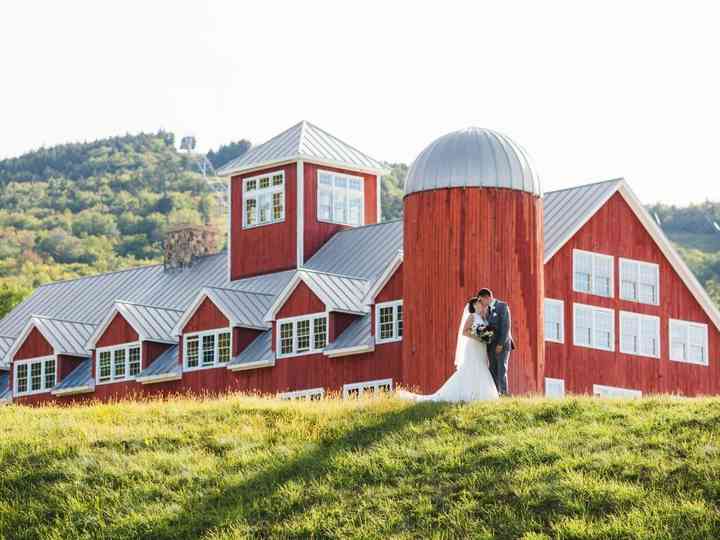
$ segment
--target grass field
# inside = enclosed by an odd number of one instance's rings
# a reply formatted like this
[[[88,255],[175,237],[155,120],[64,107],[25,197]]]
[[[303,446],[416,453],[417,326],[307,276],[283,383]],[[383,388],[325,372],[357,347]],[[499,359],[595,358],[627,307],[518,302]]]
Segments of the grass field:
[[[345,538],[596,538],[720,538],[720,399],[646,398],[634,401],[579,398],[552,400],[518,398],[492,403],[411,405],[389,396],[356,401],[284,402],[245,396],[232,396],[217,400],[178,399],[165,402],[122,403],[72,408],[0,408],[0,538]]]

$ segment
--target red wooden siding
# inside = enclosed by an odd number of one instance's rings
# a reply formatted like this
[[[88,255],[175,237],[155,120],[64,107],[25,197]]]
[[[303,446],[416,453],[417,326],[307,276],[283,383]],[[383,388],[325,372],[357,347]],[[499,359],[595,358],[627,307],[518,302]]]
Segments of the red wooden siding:
[[[62,355],[58,355],[57,360],[57,381],[58,383],[62,381],[77,367],[87,359],[70,356]]]
[[[137,342],[140,339],[137,333],[121,314],[117,313],[108,327],[96,343],[96,348],[108,347],[125,343]]]
[[[717,330],[620,194],[616,193],[548,262],[545,269],[545,297],[563,300],[565,311],[565,344],[546,343],[546,376],[565,380],[566,392],[592,393],[593,383],[641,390],[645,393],[666,392],[692,395],[720,393],[720,336]],[[615,352],[573,346],[573,302],[609,308],[615,310]],[[607,298],[572,291],[573,248],[612,255],[614,259],[614,298]],[[660,359],[619,353],[619,310],[660,316]],[[619,257],[655,263],[659,265],[660,285],[660,306],[655,306],[619,300]],[[685,320],[707,324],[709,341],[709,366],[705,367],[669,360],[669,318]]]
[[[233,346],[232,355],[236,356],[242,352],[248,346],[261,334],[261,331],[239,327],[235,327],[233,330]]]
[[[304,205],[304,260],[307,261],[334,234],[340,230],[350,228],[349,226],[341,225],[319,221],[317,212],[318,178],[317,170],[323,170],[341,173],[364,178],[364,224],[372,224],[378,222],[377,209],[377,176],[369,174],[319,165],[305,162],[304,167],[304,191],[303,195]]]
[[[315,313],[324,312],[326,308],[323,303],[304,282],[300,281],[295,289],[278,312],[275,319],[286,318]]]
[[[403,264],[401,263],[387,283],[377,295],[375,299],[375,303],[379,303],[397,300],[401,300],[403,297]]]
[[[512,332],[518,347],[510,356],[509,375],[509,391],[516,394],[540,391],[544,371],[543,316],[543,237],[541,200],[528,193],[504,189],[474,188],[454,188],[413,193],[404,199],[404,293],[403,382],[432,393],[452,374],[456,337],[467,299],[484,286],[492,288],[497,297],[509,303],[512,316]]]
[[[351,323],[358,319],[358,316],[350,314],[333,312],[329,316],[329,323],[328,336],[329,342],[335,341],[347,328]]]
[[[146,368],[165,351],[170,347],[170,345],[156,342],[144,341],[142,344],[142,369]]]
[[[241,174],[231,178],[231,224],[230,253],[231,279],[236,280],[245,277],[295,268],[297,264],[297,203],[296,186],[297,166],[295,162],[258,171]],[[246,229],[242,228],[242,179],[276,171],[283,170],[285,174],[285,218],[283,222]]]
[[[191,333],[223,328],[229,327],[229,321],[225,315],[221,312],[209,298],[205,298],[183,329],[183,333]]]
[[[14,355],[13,360],[18,360],[34,358],[53,355],[54,351],[51,345],[37,329],[33,327],[19,349]]]

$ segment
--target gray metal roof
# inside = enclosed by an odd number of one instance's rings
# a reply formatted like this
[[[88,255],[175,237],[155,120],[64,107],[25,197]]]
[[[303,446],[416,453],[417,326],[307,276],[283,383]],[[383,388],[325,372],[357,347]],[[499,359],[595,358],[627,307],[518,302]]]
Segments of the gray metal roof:
[[[210,286],[273,294],[278,294],[292,277],[294,271],[279,272],[233,281],[229,281],[227,252],[201,258],[190,268],[165,272],[162,265],[154,265],[47,284],[40,287],[27,299],[17,306],[0,321],[0,335],[15,337],[19,335],[32,314],[95,324],[100,324],[111,310],[116,300],[172,309],[185,310],[192,302],[203,287]]]
[[[174,374],[181,374],[182,370],[179,361],[179,345],[173,345],[161,354],[146,368],[138,375],[139,378],[152,377]]]
[[[88,387],[95,388],[95,382],[92,376],[92,360],[89,358],[84,360],[68,375],[57,385],[53,388],[53,392]]]
[[[365,313],[367,309],[363,301],[369,287],[368,281],[362,278],[340,275],[305,269],[296,271],[308,285],[323,301],[329,311],[338,311],[360,313]]]
[[[0,367],[3,363],[3,359],[12,346],[15,340],[15,337],[0,336]]]
[[[95,325],[80,322],[49,318],[38,316],[32,316],[31,320],[33,324],[47,340],[54,349],[55,354],[60,354],[84,357],[90,356],[85,346],[87,340],[95,329]]]
[[[273,302],[275,295],[266,294],[220,288],[206,287],[204,291],[216,306],[230,319],[231,325],[261,329],[270,328],[269,324],[264,321],[264,317]]]
[[[415,192],[453,187],[489,187],[506,188],[524,191],[540,196],[542,195],[540,182],[527,154],[519,145],[505,135],[488,129],[469,127],[443,136],[435,140],[420,153],[411,166],[405,182],[405,196]]]
[[[272,331],[268,330],[263,332],[254,340],[238,355],[233,358],[229,364],[229,367],[258,362],[273,362],[275,359],[275,354],[271,349],[272,335]]]
[[[11,401],[12,397],[12,391],[10,385],[10,376],[9,371],[0,370],[0,402]]]
[[[358,318],[352,322],[338,338],[332,343],[326,347],[325,352],[330,352],[345,349],[366,346],[371,346],[374,342],[371,333],[371,317],[369,314]]]
[[[174,341],[175,337],[172,334],[172,330],[182,315],[183,311],[167,308],[162,308],[140,304],[120,301],[115,303],[115,308],[138,333],[142,339],[152,341]]]
[[[623,179],[615,179],[546,193],[543,200],[544,228],[544,247],[545,263],[549,260],[577,231],[617,190],[622,183]]]
[[[298,159],[302,159],[337,165],[371,172],[386,173],[386,168],[379,162],[311,123],[306,121],[301,121],[280,134],[257,146],[252,147],[244,154],[221,167],[218,171],[219,175],[226,176],[265,165]]]

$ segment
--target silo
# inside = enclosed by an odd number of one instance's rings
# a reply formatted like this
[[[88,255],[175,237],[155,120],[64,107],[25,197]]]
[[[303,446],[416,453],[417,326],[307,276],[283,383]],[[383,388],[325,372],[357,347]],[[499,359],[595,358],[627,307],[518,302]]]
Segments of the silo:
[[[498,298],[509,303],[512,316],[512,332],[517,348],[509,357],[509,390],[511,394],[542,392],[544,366],[543,317],[543,239],[541,185],[524,150],[506,136],[488,129],[467,128],[439,138],[422,151],[412,165],[405,183],[404,206],[404,261],[403,268],[404,328],[402,362],[402,383],[427,393],[436,391],[455,369],[454,358],[457,334],[466,301],[482,287],[490,287]]]

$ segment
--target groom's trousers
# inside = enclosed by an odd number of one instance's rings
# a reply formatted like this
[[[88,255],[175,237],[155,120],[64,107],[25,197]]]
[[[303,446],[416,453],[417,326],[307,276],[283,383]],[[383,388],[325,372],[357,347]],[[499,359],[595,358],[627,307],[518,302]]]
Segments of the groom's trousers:
[[[509,358],[510,352],[509,347],[506,346],[504,350],[498,353],[495,351],[495,345],[489,345],[488,350],[489,368],[499,394],[508,395],[508,378],[507,380]]]

